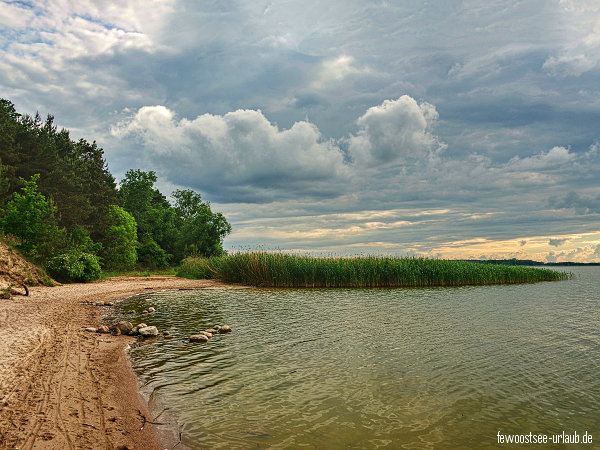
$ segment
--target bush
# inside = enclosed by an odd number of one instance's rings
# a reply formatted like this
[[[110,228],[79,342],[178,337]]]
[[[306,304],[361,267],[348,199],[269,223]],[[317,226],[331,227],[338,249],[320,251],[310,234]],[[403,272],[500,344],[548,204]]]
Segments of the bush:
[[[98,257],[89,253],[65,253],[52,258],[47,264],[46,269],[51,276],[58,281],[66,283],[75,282],[89,282],[98,279],[101,274],[101,270]]]
[[[138,262],[142,264],[144,267],[155,268],[163,268],[169,266],[169,256],[153,239],[148,242],[140,245],[137,249],[137,254]]]

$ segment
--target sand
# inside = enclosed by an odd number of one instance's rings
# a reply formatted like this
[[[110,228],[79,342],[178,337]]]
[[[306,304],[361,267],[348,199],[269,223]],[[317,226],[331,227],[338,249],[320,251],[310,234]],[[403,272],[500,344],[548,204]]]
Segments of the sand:
[[[164,448],[153,425],[146,422],[153,419],[139,393],[136,379],[128,363],[125,348],[135,338],[85,332],[83,326],[98,326],[101,308],[82,304],[84,300],[103,301],[123,298],[136,293],[172,289],[199,288],[217,286],[217,282],[202,280],[191,280],[167,276],[147,277],[118,277],[94,283],[30,288],[30,297],[16,296],[11,299],[0,299],[0,449],[114,449],[121,448],[150,450]]]

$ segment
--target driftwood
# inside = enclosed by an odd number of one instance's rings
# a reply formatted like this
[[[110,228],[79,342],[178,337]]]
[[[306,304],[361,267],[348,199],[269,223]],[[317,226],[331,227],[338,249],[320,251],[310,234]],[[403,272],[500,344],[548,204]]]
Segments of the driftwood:
[[[21,292],[17,290],[12,287],[10,289],[10,294],[13,295],[20,295],[29,296],[29,291],[28,287],[24,284],[20,284],[20,286],[24,288],[25,292],[26,293]]]
[[[145,427],[146,423],[152,424],[155,425],[165,425],[168,423],[161,422],[157,422],[149,420],[146,417],[141,411],[142,410],[138,410],[138,415],[137,419],[141,421],[142,423],[142,427],[141,425],[140,432]]]

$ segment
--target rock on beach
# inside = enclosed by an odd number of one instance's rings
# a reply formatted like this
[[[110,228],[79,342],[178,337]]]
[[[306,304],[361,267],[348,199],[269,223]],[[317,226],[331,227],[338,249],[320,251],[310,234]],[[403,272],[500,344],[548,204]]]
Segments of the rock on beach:
[[[138,331],[141,336],[146,337],[153,337],[158,336],[159,333],[157,327],[153,326],[145,326],[147,327],[140,328]]]
[[[148,326],[148,325],[144,323],[140,323],[134,327],[132,331],[132,334],[135,335],[139,334],[139,330]]]
[[[130,321],[121,321],[111,327],[111,330],[115,331],[117,335],[118,334],[127,334],[131,333],[134,327],[133,326]]]

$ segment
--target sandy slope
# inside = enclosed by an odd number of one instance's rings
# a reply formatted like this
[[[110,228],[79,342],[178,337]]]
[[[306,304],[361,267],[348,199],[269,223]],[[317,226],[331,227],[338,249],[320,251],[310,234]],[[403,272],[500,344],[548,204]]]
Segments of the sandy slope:
[[[132,449],[162,449],[153,425],[143,423],[143,416],[152,420],[138,393],[136,380],[128,365],[124,349],[133,338],[83,332],[82,325],[94,326],[98,324],[99,307],[81,305],[83,300],[104,300],[121,298],[136,293],[167,289],[206,287],[213,286],[218,283],[204,280],[191,280],[169,277],[128,278],[120,277],[96,283],[31,288],[31,297],[17,296],[9,300],[0,300],[0,448],[95,449],[114,449],[122,445]]]

